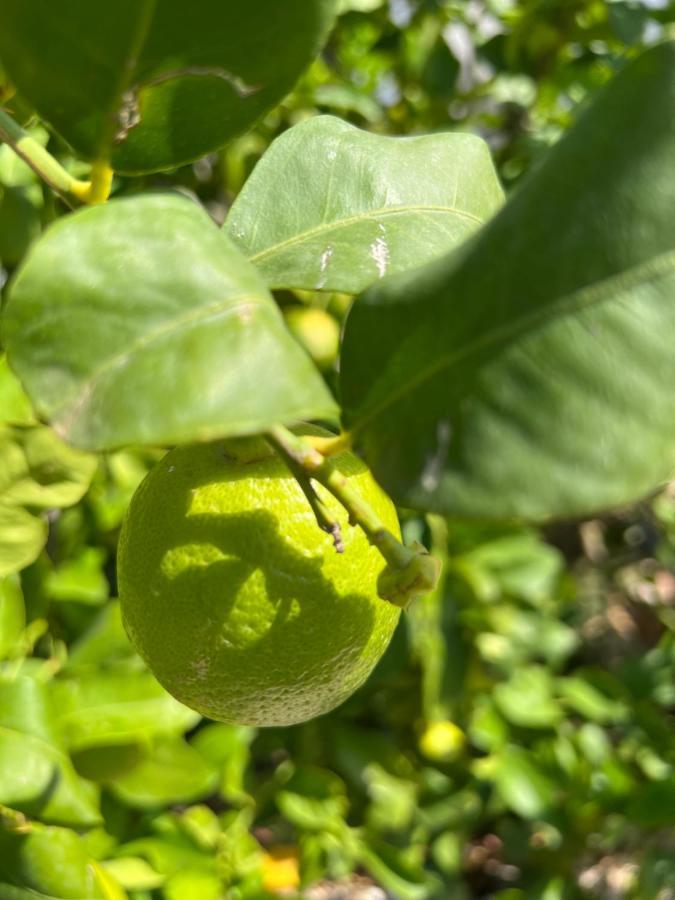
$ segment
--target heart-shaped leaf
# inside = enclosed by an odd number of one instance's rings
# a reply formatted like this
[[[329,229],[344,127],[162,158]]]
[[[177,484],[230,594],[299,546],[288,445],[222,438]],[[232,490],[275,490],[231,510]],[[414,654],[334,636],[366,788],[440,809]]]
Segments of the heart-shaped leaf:
[[[475,238],[446,258],[372,288],[357,300],[347,322],[341,366],[345,418],[379,479],[402,505],[472,516],[540,518],[586,514],[636,499],[672,475],[675,468],[675,357],[675,42],[658,45],[627,66],[603,92],[493,220]]]
[[[89,0],[72,0],[56,5],[48,0],[6,0],[0,8],[0,56],[11,80],[39,113],[87,160],[111,159],[115,170],[126,173],[157,171],[185,163],[217,148],[252,125],[266,111],[279,102],[318,51],[333,20],[337,0],[258,0],[254,4],[233,0],[192,0],[123,0],[97,6],[94,16]]]
[[[457,246],[500,207],[503,195],[486,144],[474,135],[446,133],[418,137],[398,138],[370,134],[331,116],[321,116],[296,125],[276,140],[262,158],[233,205],[225,226],[233,240],[259,269],[270,287],[316,289],[357,293],[387,274],[401,272],[422,264]]]
[[[176,194],[149,194],[82,210],[59,221],[38,241],[13,283],[4,315],[4,339],[10,361],[37,409],[70,444],[93,449],[106,449],[128,444],[169,444],[258,432],[275,423],[334,416],[335,405],[311,361],[286,330],[277,307],[256,272],[196,203]]]

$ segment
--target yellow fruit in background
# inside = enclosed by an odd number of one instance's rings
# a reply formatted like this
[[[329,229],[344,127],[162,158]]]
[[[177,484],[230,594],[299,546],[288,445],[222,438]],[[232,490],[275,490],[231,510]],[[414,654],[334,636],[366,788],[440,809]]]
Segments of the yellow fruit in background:
[[[319,529],[306,497],[282,460],[260,438],[241,442],[218,442],[174,449],[151,471],[132,499],[120,536],[118,575],[123,620],[130,638],[157,678],[176,698],[206,716],[227,722],[256,725],[289,725],[325,713],[342,702],[364,682],[386,648],[397,623],[400,610],[377,597],[377,580],[385,565],[380,553],[370,546],[362,530],[348,525],[346,511],[318,484],[317,493],[342,525],[344,553],[336,553],[331,537]],[[334,464],[368,502],[393,534],[400,536],[395,509],[358,457],[346,452],[335,456]]]
[[[464,732],[459,727],[449,720],[441,720],[428,724],[421,736],[419,742],[420,751],[428,758],[440,762],[450,762],[454,760],[463,752],[466,742]]]
[[[297,306],[291,306],[284,311],[285,320],[290,331],[305,348],[318,367],[325,370],[331,367],[335,362],[339,353],[340,331],[339,325],[333,317],[322,309]]]
[[[272,892],[284,892],[293,891],[300,886],[300,873],[298,852],[295,847],[283,845],[272,849],[263,855],[261,863],[263,886],[265,890]]]

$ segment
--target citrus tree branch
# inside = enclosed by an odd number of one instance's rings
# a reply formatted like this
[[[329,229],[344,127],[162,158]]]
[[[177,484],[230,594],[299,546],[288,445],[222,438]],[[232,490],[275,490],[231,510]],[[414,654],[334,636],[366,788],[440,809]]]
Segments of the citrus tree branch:
[[[75,178],[66,171],[55,158],[4,111],[0,108],[0,141],[7,143],[22,160],[71,207],[84,203],[88,204],[104,202],[109,196],[112,179],[112,171],[106,163],[98,163],[93,165],[91,180],[83,181]]]
[[[377,514],[333,464],[330,458],[325,457],[306,437],[296,435],[284,426],[278,425],[270,429],[266,436],[275,448],[286,461],[296,478],[300,475],[304,479],[310,478],[321,484],[338,500],[347,511],[351,525],[361,527],[372,546],[377,548],[388,564],[378,582],[378,593],[382,598],[404,608],[417,595],[427,593],[436,583],[439,572],[439,564],[420,544],[407,548],[385,527]],[[320,526],[326,530],[324,524],[319,520]]]

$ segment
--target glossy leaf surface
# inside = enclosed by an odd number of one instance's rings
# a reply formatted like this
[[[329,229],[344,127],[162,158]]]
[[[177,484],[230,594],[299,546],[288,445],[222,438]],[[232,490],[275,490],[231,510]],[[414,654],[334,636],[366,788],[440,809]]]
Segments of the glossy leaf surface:
[[[261,431],[273,423],[331,416],[336,408],[317,370],[286,330],[276,304],[254,270],[196,203],[175,194],[149,194],[83,210],[58,222],[39,240],[13,284],[4,317],[4,338],[10,360],[38,411],[70,443],[94,450],[130,444],[170,444]]]
[[[376,286],[357,300],[347,324],[341,368],[346,420],[379,478],[402,505],[471,516],[540,518],[586,514],[638,498],[671,476],[675,468],[675,352],[675,115],[675,42],[651,49],[620,73],[483,231],[457,252],[423,269]]]
[[[197,0],[187,4],[178,0],[122,0],[113,4],[97,5],[95,16],[88,0],[72,0],[56,5],[46,0],[7,0],[0,9],[0,55],[11,79],[42,116],[86,159],[111,158],[116,171],[128,173],[155,171],[185,163],[219,147],[243,131],[284,96],[319,49],[332,22],[336,0],[259,0],[255,3]]]
[[[259,163],[233,206],[225,226],[233,240],[259,269],[270,287],[313,289],[358,293],[384,276],[421,265],[458,245],[498,209],[503,195],[485,143],[474,135],[445,133],[419,137],[397,138],[370,134],[336,118],[324,115],[296,125],[276,140]]]

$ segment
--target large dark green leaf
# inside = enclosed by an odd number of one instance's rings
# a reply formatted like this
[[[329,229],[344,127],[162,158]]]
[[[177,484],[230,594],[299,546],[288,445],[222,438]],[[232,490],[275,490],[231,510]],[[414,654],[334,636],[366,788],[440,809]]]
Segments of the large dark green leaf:
[[[166,444],[261,431],[273,423],[331,416],[336,409],[319,374],[285,328],[280,313],[257,273],[197,204],[176,194],[150,194],[80,211],[56,223],[35,246],[12,286],[4,317],[4,338],[10,360],[38,410],[66,440],[78,446],[101,449],[133,443]]]
[[[358,293],[385,275],[416,267],[455,247],[496,211],[503,196],[486,144],[474,135],[445,133],[409,138],[396,138],[370,134],[335,118],[324,115],[295,126],[275,141],[261,160],[233,206],[225,225],[232,238],[262,273],[270,287],[318,289]]]
[[[47,539],[47,523],[45,519],[38,515],[33,514],[22,507],[5,506],[0,503],[0,577],[19,571],[35,560],[39,555]]]
[[[9,76],[40,115],[67,139],[82,157],[92,160],[110,157],[117,171],[131,173],[154,171],[183,163],[217,148],[252,125],[261,114],[279,102],[317,52],[332,21],[336,0],[258,0],[254,3],[216,0],[120,0],[112,4],[97,4],[94,15],[89,0],[70,0],[57,4],[44,0],[6,0],[0,7],[0,54]]]
[[[358,299],[348,320],[341,369],[346,421],[380,480],[403,505],[474,516],[538,518],[582,514],[634,500],[670,476],[675,468],[675,352],[675,43],[657,45],[623,70],[494,219],[453,255],[375,287]]]

